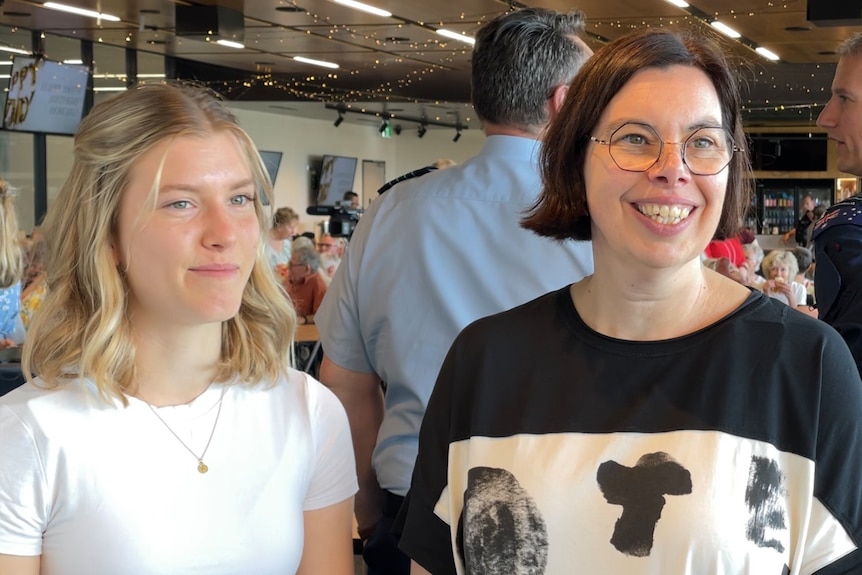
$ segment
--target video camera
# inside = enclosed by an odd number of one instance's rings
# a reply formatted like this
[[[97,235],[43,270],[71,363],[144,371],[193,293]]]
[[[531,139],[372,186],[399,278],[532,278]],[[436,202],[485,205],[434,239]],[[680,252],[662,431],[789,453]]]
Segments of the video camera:
[[[306,212],[308,215],[321,216],[329,216],[328,229],[328,233],[334,237],[341,237],[350,238],[364,210],[359,208],[353,208],[348,205],[342,205],[339,201],[333,206],[312,206],[307,208]]]

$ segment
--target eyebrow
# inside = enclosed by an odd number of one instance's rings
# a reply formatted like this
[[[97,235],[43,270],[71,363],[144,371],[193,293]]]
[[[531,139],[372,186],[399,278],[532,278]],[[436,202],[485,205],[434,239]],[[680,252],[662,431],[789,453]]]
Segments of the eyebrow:
[[[832,92],[833,95],[843,96],[848,97],[852,99],[856,99],[854,95],[850,90],[840,87],[836,87]]]
[[[196,186],[184,184],[165,184],[160,187],[159,192],[160,193],[175,191],[180,191],[195,192],[199,189]],[[236,182],[229,188],[232,191],[248,187],[256,186],[254,178],[248,178]]]
[[[623,119],[617,120],[608,124],[607,129],[608,135],[627,123],[632,123],[650,126],[654,130],[658,131],[652,123],[636,118],[625,118]],[[702,128],[724,128],[720,120],[714,120],[706,119],[688,126],[687,129],[690,133]]]

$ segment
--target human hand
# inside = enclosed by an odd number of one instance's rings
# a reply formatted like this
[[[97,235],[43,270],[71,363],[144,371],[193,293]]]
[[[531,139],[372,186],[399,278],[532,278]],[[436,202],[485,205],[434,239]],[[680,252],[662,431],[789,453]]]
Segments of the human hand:
[[[18,346],[17,345],[17,344],[14,340],[6,338],[2,339],[0,339],[0,349],[4,349],[14,347]]]
[[[793,302],[793,295],[792,286],[781,278],[776,278],[767,281],[765,287],[765,291],[772,294],[780,294],[786,297],[788,302]]]

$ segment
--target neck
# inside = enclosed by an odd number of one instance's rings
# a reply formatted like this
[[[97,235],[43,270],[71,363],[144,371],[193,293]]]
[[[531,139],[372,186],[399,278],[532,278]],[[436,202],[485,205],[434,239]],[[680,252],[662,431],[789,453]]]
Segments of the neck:
[[[647,274],[630,270],[620,273],[597,269],[595,274],[572,286],[571,293],[575,307],[585,323],[592,329],[607,336],[630,341],[655,341],[674,338],[689,334],[714,323],[740,305],[748,295],[748,290],[735,282],[704,268],[697,259],[673,271],[662,270]]]
[[[141,329],[137,329],[136,348],[137,385],[132,394],[146,402],[159,407],[170,405],[181,405],[191,402],[208,388],[218,373],[222,339],[221,324],[216,323],[176,330],[166,335],[163,330],[156,335]]]
[[[544,133],[545,126],[532,126],[527,128],[484,122],[482,128],[486,136],[500,135],[521,137],[536,140],[540,140]]]

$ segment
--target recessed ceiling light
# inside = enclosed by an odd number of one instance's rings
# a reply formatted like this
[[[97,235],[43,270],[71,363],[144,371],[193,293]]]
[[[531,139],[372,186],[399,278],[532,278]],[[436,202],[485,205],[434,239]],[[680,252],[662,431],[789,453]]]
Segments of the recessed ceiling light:
[[[406,37],[394,36],[390,36],[383,39],[387,42],[394,42],[399,43],[410,42],[410,39]]]
[[[456,32],[445,29],[439,29],[435,31],[438,34],[448,38],[457,40],[466,43],[471,44],[475,44],[475,39],[469,36],[464,35]]]
[[[300,56],[294,56],[293,60],[304,63],[317,66],[333,69],[338,69],[339,65],[331,62],[314,59],[307,58]]]
[[[121,20],[119,17],[109,14],[99,12],[78,7],[55,2],[46,2],[41,6],[54,10],[60,11],[107,21],[117,22]]]
[[[243,49],[246,47],[242,43],[230,40],[223,39],[219,39],[215,42],[222,46],[228,47],[236,49]]]
[[[391,17],[392,13],[382,9],[354,0],[333,0],[333,2],[364,12],[383,17]]]
[[[776,61],[780,60],[779,56],[773,52],[761,46],[756,48],[755,51],[764,57],[772,61]]]
[[[740,38],[741,34],[732,28],[725,24],[721,22],[716,20],[716,21],[711,22],[711,26],[727,36],[733,38]]]
[[[165,45],[168,43],[164,40],[150,40],[146,42],[151,45]]]

